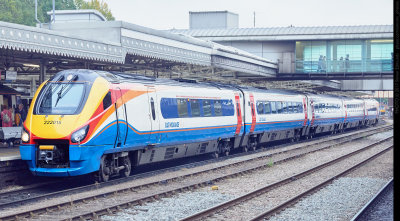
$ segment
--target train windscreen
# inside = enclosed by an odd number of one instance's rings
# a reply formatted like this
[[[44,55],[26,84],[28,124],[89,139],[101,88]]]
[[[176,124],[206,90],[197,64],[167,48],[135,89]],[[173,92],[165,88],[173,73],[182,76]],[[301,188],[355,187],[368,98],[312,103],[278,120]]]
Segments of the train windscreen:
[[[83,99],[85,92],[85,83],[69,83],[53,82],[47,84],[41,94],[43,95],[39,97],[38,105],[36,109],[36,114],[41,115],[69,115],[74,114],[78,111]]]

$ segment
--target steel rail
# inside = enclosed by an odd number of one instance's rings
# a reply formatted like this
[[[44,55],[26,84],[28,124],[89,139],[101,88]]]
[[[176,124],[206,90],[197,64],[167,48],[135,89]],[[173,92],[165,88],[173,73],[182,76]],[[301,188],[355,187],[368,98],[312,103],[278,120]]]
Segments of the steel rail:
[[[42,194],[35,196],[10,202],[0,203],[0,208],[4,208],[24,204],[31,202],[36,202],[39,200],[53,198],[59,196],[97,189],[122,183],[131,181],[140,178],[146,177],[165,172],[177,170],[184,168],[188,168],[220,161],[240,156],[249,155],[249,153],[241,153],[218,159],[213,159],[187,164],[167,168],[156,171],[152,171],[135,175],[125,178],[121,178],[103,183],[98,183],[69,189]],[[234,166],[247,162],[259,160],[279,154],[286,153],[288,152],[307,148],[321,144],[331,142],[337,140],[342,140],[340,143],[336,143],[335,145],[353,141],[362,138],[378,131],[389,129],[393,127],[392,125],[386,125],[376,128],[369,128],[368,130],[358,131],[348,134],[344,134],[326,139],[324,138],[312,141],[306,145],[287,150],[283,150],[279,152],[265,155],[245,160],[204,171],[200,171],[189,175],[188,176],[196,175],[216,169],[221,169],[225,167]],[[146,185],[155,185],[161,182],[163,183],[171,181],[176,178],[172,178],[172,179],[156,181]],[[26,189],[10,191],[11,193],[16,194],[26,191]],[[0,197],[7,196],[8,192],[0,193]],[[287,144],[282,144],[272,149],[276,149]],[[262,150],[258,150],[257,153],[268,151],[264,149]],[[352,138],[349,140],[344,140],[346,138]],[[320,149],[314,150],[319,152]],[[130,188],[136,188],[134,186]],[[33,189],[32,187],[27,189]],[[38,188],[43,186],[39,186]]]
[[[99,216],[112,213],[116,211],[120,211],[121,209],[130,207],[136,205],[140,205],[148,201],[150,202],[154,200],[158,199],[163,196],[168,196],[177,192],[181,192],[187,190],[195,189],[204,185],[207,185],[207,182],[202,182],[185,186],[184,187],[172,190],[162,193],[158,193],[151,196],[147,196],[140,199],[136,199],[129,202],[126,202],[104,208],[94,211],[89,212],[75,216],[73,216],[67,219],[62,220],[78,220],[93,219],[91,218],[97,219]],[[365,150],[369,148],[391,139],[391,137],[381,140],[376,142],[356,151],[352,155],[356,154]],[[224,178],[230,178],[234,176],[234,175],[238,175],[243,173],[243,171],[239,171],[234,174],[229,174],[222,177],[217,178],[214,180],[221,180]],[[301,175],[296,175],[286,179],[282,182],[289,182]],[[329,163],[331,164],[339,160],[344,158],[343,156],[335,161]],[[324,165],[319,168],[320,169],[328,165]],[[193,220],[190,218],[186,220]],[[255,194],[260,194],[259,192]],[[345,156],[348,157],[350,156]]]
[[[97,199],[95,198],[99,196],[92,196],[88,197],[80,198],[72,202],[65,203],[61,203],[53,206],[41,208],[34,210],[22,212],[18,214],[11,215],[2,217],[0,217],[0,220],[11,220],[25,217],[29,217],[33,215],[43,213],[47,211],[55,209],[60,208],[67,205],[72,205],[75,203],[81,202],[92,199]],[[208,172],[212,170],[218,170],[222,168],[218,167],[204,171],[201,171],[193,174],[193,173],[178,177],[174,177],[166,180],[161,180],[146,184],[133,186],[116,191],[112,191],[100,194],[103,196],[116,193],[114,192],[122,192],[128,190],[139,189],[145,186],[156,185],[162,183],[166,183],[174,180],[179,178],[186,177]],[[358,135],[359,134],[367,133],[376,130],[387,129],[393,126],[385,126],[387,127],[375,128],[370,131],[357,131]],[[182,190],[194,188],[203,185],[207,185],[207,183],[199,183],[201,184],[184,187],[177,189],[177,191]],[[334,138],[334,139],[321,142],[312,143],[303,147],[304,148],[325,142],[330,142],[338,138]],[[230,167],[244,163],[243,162],[238,162],[228,165],[224,165],[223,167]],[[263,156],[247,160],[248,161],[259,159],[272,156],[271,154]],[[232,174],[226,176],[222,176],[215,179],[216,180],[232,177]],[[358,137],[351,140],[345,141],[343,142],[349,142],[356,139],[360,139],[365,135],[361,135]],[[257,168],[252,168],[247,171],[243,171],[239,172],[241,174],[252,170],[262,168],[261,167]],[[291,151],[291,150],[288,150],[280,152],[273,154],[273,155],[285,152]],[[328,148],[338,144],[333,144],[322,149]],[[77,189],[81,188],[82,191],[85,188],[78,187]],[[299,156],[293,156],[292,159]],[[281,162],[288,160],[289,159],[285,159]],[[347,136],[353,136],[353,134]],[[341,140],[344,137],[340,137]],[[278,161],[274,163],[279,163]],[[66,193],[62,191],[58,191],[61,192]],[[295,150],[299,148],[295,148]],[[307,153],[303,153],[303,155]],[[154,198],[154,196],[151,197]]]
[[[319,170],[350,157],[367,150],[392,138],[393,137],[389,137],[371,144],[352,152],[332,160],[309,169],[278,181],[260,188],[251,192],[245,194],[229,201],[225,202],[213,207],[187,217],[180,221],[197,220],[207,217],[220,211],[234,206],[242,202],[247,201],[251,199],[267,192],[273,189],[281,186],[308,175]]]
[[[206,164],[232,158],[251,154],[252,153],[258,153],[268,151],[264,149],[259,149],[248,153],[239,153],[214,159],[206,160],[172,167],[168,167],[160,170],[155,171],[151,171],[138,174],[125,178],[114,179],[104,183],[100,183],[101,186],[108,185],[113,185],[125,182],[152,175],[155,173],[162,173],[168,171],[174,170],[178,170],[182,168],[188,168]],[[378,130],[387,129],[393,127],[392,125],[382,125],[382,126],[373,128],[369,128],[361,131],[349,132],[331,137],[318,137],[311,140],[303,140],[295,143],[300,144],[307,142],[317,142],[308,144],[310,145],[316,145],[322,143],[339,139],[342,139],[346,137],[352,136],[355,134],[367,133],[371,131]],[[0,198],[7,198],[11,194],[17,194],[29,190],[39,189],[50,184],[64,183],[64,181],[57,181],[55,182],[46,182],[42,184],[40,183],[34,184],[22,189],[18,189],[0,193]],[[53,193],[55,197],[63,192],[56,191],[54,192],[39,196],[32,196],[26,199],[23,199],[14,203],[22,203],[31,201],[35,201],[41,198],[48,198],[52,196]],[[71,191],[78,190],[81,188],[86,188],[96,186],[96,188],[99,188],[99,184],[86,185],[87,186],[78,187],[66,190],[67,191]],[[277,149],[283,146],[287,145],[287,143],[282,144],[268,147],[268,150]],[[8,205],[12,205],[13,202],[3,203],[0,200],[0,209]]]
[[[302,198],[307,196],[324,187],[339,177],[340,177],[363,165],[373,159],[374,159],[379,156],[393,148],[393,144],[385,149],[377,153],[357,164],[339,173],[311,188],[294,197],[267,211],[258,215],[250,220],[252,221],[259,220],[263,220],[268,217],[269,217],[278,212],[292,205]]]
[[[377,200],[391,188],[392,188],[394,184],[393,179],[392,177],[375,195],[371,198],[371,200],[364,205],[363,208],[360,209],[356,215],[355,214],[351,220],[352,221],[356,221],[360,219],[367,211],[370,208],[377,202]]]

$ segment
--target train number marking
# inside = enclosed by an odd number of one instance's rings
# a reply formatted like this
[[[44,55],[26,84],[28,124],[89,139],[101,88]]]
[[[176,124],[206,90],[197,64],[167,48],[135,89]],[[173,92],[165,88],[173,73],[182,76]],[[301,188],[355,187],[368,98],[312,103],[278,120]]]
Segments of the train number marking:
[[[54,124],[61,124],[61,121],[46,120],[44,122],[45,126],[47,123],[47,125]]]

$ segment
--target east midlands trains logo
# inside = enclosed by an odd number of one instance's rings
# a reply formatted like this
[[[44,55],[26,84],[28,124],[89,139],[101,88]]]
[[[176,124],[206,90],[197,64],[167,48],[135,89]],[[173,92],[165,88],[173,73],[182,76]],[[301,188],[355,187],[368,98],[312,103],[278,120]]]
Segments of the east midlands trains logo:
[[[165,122],[165,128],[175,128],[179,127],[179,122]]]

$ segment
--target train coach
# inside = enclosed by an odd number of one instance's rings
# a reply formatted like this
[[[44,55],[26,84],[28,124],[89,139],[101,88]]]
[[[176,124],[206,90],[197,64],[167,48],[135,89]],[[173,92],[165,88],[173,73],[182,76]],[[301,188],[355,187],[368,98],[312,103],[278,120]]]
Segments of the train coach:
[[[312,137],[318,134],[329,132],[332,134],[343,131],[345,124],[346,113],[345,109],[343,105],[343,101],[341,97],[329,95],[320,95],[308,94],[310,104],[308,105],[312,108],[311,115],[310,130],[308,134],[309,137]]]
[[[190,156],[210,153],[218,156],[239,148],[244,151],[256,149],[260,144],[264,145],[271,141],[287,139],[293,141],[319,133],[330,131],[338,131],[346,125],[353,126],[349,118],[359,119],[351,115],[346,117],[346,104],[352,106],[354,100],[335,97],[324,97],[289,91],[267,90],[214,83],[205,83],[185,82],[167,79],[158,79],[137,75],[127,75],[122,73],[88,70],[66,70],[58,73],[39,87],[32,101],[23,129],[20,148],[21,158],[26,161],[32,173],[38,176],[74,176],[92,173],[100,181],[106,181],[113,176],[129,176],[135,166]],[[377,122],[373,114],[374,101],[367,101],[364,106],[370,107],[368,119],[364,116],[360,122],[364,124]],[[358,116],[359,112],[353,112]]]

